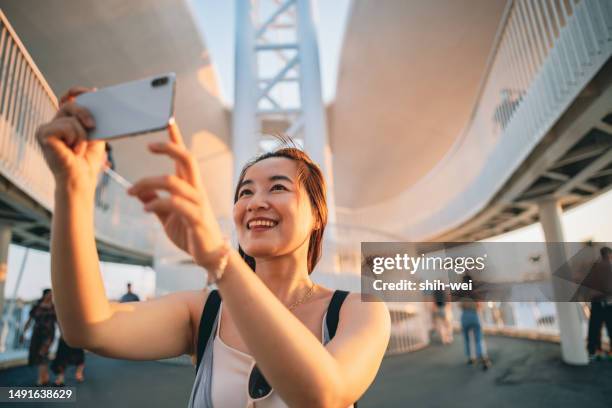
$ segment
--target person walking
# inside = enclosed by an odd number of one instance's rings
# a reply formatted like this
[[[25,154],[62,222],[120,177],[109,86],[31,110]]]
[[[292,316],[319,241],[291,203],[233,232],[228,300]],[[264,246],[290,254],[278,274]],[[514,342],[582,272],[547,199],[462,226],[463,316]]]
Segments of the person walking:
[[[612,279],[612,249],[608,247],[604,247],[600,249],[601,257],[592,268],[589,285],[594,289],[601,293],[591,301],[591,306],[588,326],[587,345],[587,349],[590,361],[602,360],[607,357],[612,361],[612,345],[607,352],[603,351],[601,338],[602,332],[602,326],[605,325],[608,334],[608,338],[612,339],[612,285],[609,284]]]
[[[26,333],[32,322],[34,323],[28,354],[28,366],[38,366],[38,377],[36,383],[37,386],[44,386],[49,385],[49,373],[48,369],[49,357],[49,352],[55,336],[55,327],[57,319],[51,289],[44,289],[41,297],[34,305],[29,313],[29,317],[25,324],[23,331],[20,338],[20,342],[23,343]]]
[[[432,317],[435,328],[443,345],[447,345],[453,343],[453,335],[451,322],[450,309],[448,301],[448,293],[444,290],[435,290],[433,293]]]
[[[76,366],[75,375],[76,381],[80,383],[84,382],[85,354],[83,348],[75,348],[68,345],[62,335],[59,340],[56,356],[51,365],[51,369],[56,376],[54,384],[57,386],[65,386],[65,372],[68,366],[72,365]]]
[[[129,281],[127,284],[127,292],[120,298],[120,302],[122,303],[131,302],[136,302],[140,301],[139,296],[132,292],[132,285]]]
[[[492,365],[487,355],[480,321],[479,312],[481,309],[481,303],[475,300],[471,291],[465,291],[462,295],[460,300],[461,316],[461,326],[464,339],[465,353],[468,360],[467,363],[473,365],[480,363],[483,370],[486,370]],[[472,280],[471,276],[466,274],[462,279],[464,283],[470,283]],[[475,357],[472,351],[473,348],[475,351]]]

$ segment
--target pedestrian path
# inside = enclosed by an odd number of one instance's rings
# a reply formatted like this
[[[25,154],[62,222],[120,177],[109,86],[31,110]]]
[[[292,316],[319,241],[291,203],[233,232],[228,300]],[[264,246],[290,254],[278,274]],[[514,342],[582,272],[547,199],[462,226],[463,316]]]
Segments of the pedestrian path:
[[[536,408],[552,406],[559,408],[572,407],[609,408],[612,400],[612,362],[604,361],[581,367],[569,366],[561,362],[559,345],[553,343],[489,336],[487,343],[493,366],[488,372],[465,364],[462,342],[458,339],[450,346],[433,345],[416,352],[385,358],[374,383],[360,401],[360,407],[436,408],[440,407],[467,408],[488,407],[503,408],[507,407]],[[86,383],[75,384],[72,368],[68,375],[67,385],[77,387],[77,407],[186,407],[194,375],[193,367],[184,364],[114,360],[87,354]],[[36,376],[36,368],[20,367],[0,371],[0,386],[30,386]],[[33,404],[19,403],[14,407],[42,406]],[[66,407],[66,403],[44,405]]]

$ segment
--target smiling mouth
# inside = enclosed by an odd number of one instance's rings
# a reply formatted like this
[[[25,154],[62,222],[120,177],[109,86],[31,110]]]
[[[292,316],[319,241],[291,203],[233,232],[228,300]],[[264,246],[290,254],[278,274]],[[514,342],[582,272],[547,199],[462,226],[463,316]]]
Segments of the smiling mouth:
[[[260,220],[254,220],[256,221],[252,221],[247,224],[247,228],[248,230],[259,231],[264,231],[273,228],[278,225],[278,221]]]

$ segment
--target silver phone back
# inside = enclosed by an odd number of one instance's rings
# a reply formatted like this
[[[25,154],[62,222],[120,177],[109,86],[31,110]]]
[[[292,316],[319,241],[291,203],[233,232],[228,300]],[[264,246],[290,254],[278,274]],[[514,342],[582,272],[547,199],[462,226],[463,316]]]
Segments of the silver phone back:
[[[95,119],[96,127],[90,131],[88,136],[90,140],[116,138],[122,136],[140,134],[160,130],[166,127],[173,114],[173,104],[176,75],[172,73],[165,74],[120,84],[104,88],[97,91],[79,95],[76,99],[76,103],[88,109]]]

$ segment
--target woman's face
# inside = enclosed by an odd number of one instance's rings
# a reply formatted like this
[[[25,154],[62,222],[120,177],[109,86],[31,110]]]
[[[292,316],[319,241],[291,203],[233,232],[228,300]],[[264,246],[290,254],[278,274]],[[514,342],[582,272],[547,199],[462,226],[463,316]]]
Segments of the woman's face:
[[[263,160],[251,166],[247,171],[238,191],[238,199],[234,205],[233,216],[239,243],[245,253],[255,258],[262,258],[287,254],[292,252],[303,244],[307,252],[309,237],[315,222],[307,193],[297,179],[298,163],[290,159],[275,157]]]

